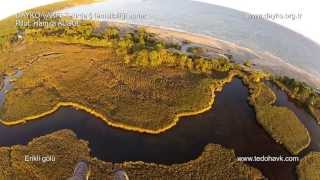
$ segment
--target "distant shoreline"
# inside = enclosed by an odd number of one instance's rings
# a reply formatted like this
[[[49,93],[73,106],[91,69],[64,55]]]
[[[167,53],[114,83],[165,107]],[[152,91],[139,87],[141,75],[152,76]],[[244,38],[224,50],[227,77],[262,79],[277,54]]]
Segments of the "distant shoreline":
[[[236,58],[232,59],[237,63],[242,63],[249,59],[257,68],[269,72],[276,75],[283,76],[287,76],[305,82],[311,86],[315,88],[320,88],[320,73],[316,72],[309,71],[296,66],[274,55],[269,52],[258,52],[249,48],[243,47],[235,43],[223,40],[216,37],[195,33],[189,32],[183,30],[167,27],[150,25],[136,24],[118,21],[110,21],[106,22],[101,22],[107,24],[125,27],[143,27],[148,31],[159,35],[159,37],[166,39],[175,39],[181,41],[186,40],[191,42],[197,44],[213,48],[218,48],[223,50],[227,53],[231,54]]]
[[[211,47],[217,47],[224,50],[228,50],[232,49],[237,52],[242,53],[246,53],[251,54],[258,57],[255,59],[250,59],[253,63],[257,65],[257,68],[270,72],[277,75],[286,75],[293,78],[306,82],[310,85],[316,88],[320,88],[320,74],[315,74],[291,64],[278,57],[267,52],[265,53],[260,53],[248,48],[242,47],[234,43],[221,40],[217,38],[205,35],[167,29],[161,27],[143,26],[149,31],[155,33],[159,33],[159,35],[167,37],[169,36],[178,38],[185,39],[198,44],[202,44]],[[243,63],[246,59],[238,59],[234,59],[238,63]]]

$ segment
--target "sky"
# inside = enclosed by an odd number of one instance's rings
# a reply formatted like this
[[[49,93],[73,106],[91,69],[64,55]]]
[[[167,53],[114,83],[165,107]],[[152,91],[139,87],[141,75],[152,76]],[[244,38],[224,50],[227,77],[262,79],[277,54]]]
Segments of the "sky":
[[[35,7],[59,1],[62,1],[60,0],[1,0],[0,13],[0,19],[2,19],[11,15],[13,15],[24,10],[26,10]]]
[[[320,45],[320,22],[320,13],[318,9],[318,1],[314,0],[248,0],[195,0],[198,1],[220,5],[242,11],[252,14],[264,15],[265,14],[278,14],[283,15],[287,14],[302,15],[300,19],[293,20],[291,19],[267,19],[282,25],[303,35],[315,41]],[[16,13],[30,8],[55,2],[61,0],[1,0],[0,15],[0,19],[7,17]]]

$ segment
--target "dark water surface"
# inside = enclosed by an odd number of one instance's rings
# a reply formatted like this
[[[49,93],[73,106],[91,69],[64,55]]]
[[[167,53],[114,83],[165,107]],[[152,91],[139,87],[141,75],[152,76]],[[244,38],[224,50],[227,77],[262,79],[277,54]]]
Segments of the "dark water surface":
[[[12,85],[11,81],[16,79],[22,76],[23,72],[19,70],[17,70],[14,75],[8,76],[8,75],[6,76],[2,79],[0,79],[2,81],[3,79],[3,86],[1,87],[0,94],[0,108],[3,105],[5,97],[5,94],[13,87],[13,83]]]
[[[277,97],[276,105],[288,107],[290,109],[296,114],[308,130],[311,137],[311,142],[310,146],[301,153],[301,157],[302,156],[311,151],[320,151],[320,127],[317,123],[315,119],[305,110],[303,106],[296,105],[299,103],[294,103],[295,101],[287,96],[288,95],[274,84],[272,83],[268,83],[268,84],[275,93]]]
[[[132,132],[110,127],[100,120],[87,113],[70,108],[62,108],[53,114],[44,118],[23,125],[19,125],[11,127],[0,125],[0,146],[9,146],[17,144],[25,144],[34,138],[62,129],[70,129],[74,131],[79,138],[89,141],[92,155],[102,160],[115,162],[132,161],[141,161],[165,164],[180,163],[189,161],[199,156],[203,150],[204,146],[210,143],[216,143],[235,150],[237,156],[255,156],[269,155],[276,156],[280,155],[285,156],[291,156],[282,146],[275,143],[261,127],[256,123],[254,110],[247,104],[248,90],[239,79],[236,79],[225,87],[223,91],[217,95],[214,107],[210,110],[200,115],[192,116],[183,118],[174,128],[158,135],[151,135]],[[271,179],[296,179],[295,170],[296,163],[274,162],[248,163],[261,170],[263,174]],[[281,94],[279,101],[292,105]],[[319,131],[310,133],[313,136],[319,137]],[[319,150],[319,145],[312,148]],[[314,127],[314,131],[319,130]]]

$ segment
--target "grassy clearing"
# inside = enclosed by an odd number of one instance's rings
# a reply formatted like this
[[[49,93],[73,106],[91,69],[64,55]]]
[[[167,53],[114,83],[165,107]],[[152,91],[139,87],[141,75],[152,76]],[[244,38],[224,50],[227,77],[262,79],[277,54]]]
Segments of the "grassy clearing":
[[[279,143],[284,145],[288,151],[289,151],[293,154],[297,154],[304,149],[309,145],[311,140],[309,134],[307,130],[296,115],[289,109],[285,107],[279,107],[273,105],[276,100],[276,97],[274,93],[267,85],[262,82],[253,80],[256,78],[252,78],[254,75],[243,76],[244,83],[248,85],[250,92],[249,102],[254,108],[256,112],[256,117],[258,122],[270,135],[273,139]]]
[[[209,179],[262,179],[262,175],[260,171],[245,164],[237,161],[233,150],[227,149],[219,145],[211,144],[207,145],[202,153],[197,159],[181,164],[176,164],[168,166],[139,162],[132,162],[118,163],[104,162],[95,158],[90,157],[89,150],[86,141],[78,140],[73,132],[69,130],[62,130],[33,140],[25,146],[19,145],[8,147],[0,147],[0,177],[6,179],[66,179],[72,175],[75,164],[80,160],[85,160],[89,161],[91,168],[91,174],[90,179],[112,179],[111,172],[119,168],[123,169],[127,172],[130,179],[192,179],[196,178]],[[25,155],[54,155],[57,161],[44,163],[38,162],[24,162]]]
[[[320,178],[320,152],[311,152],[302,159],[297,167],[297,172],[299,179],[300,180],[319,180]]]

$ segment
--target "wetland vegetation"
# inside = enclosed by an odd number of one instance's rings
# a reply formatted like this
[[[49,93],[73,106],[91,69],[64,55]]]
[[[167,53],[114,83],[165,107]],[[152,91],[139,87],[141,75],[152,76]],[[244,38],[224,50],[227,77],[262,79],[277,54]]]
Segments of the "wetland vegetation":
[[[286,77],[278,77],[274,78],[274,82],[283,90],[293,99],[297,101],[297,102],[305,107],[313,117],[317,120],[318,124],[320,124],[320,96],[319,91],[316,90],[312,88],[305,83],[297,81],[294,79],[284,76]]]
[[[300,180],[316,180],[320,179],[320,152],[311,152],[305,156],[300,162],[297,168],[297,173]]]
[[[175,126],[181,117],[198,114],[210,109],[214,103],[215,93],[219,91],[235,77],[239,77],[250,90],[248,101],[254,107],[257,121],[275,141],[283,145],[291,154],[297,154],[310,144],[310,135],[295,113],[288,108],[274,105],[276,97],[271,89],[265,84],[265,80],[271,79],[294,99],[303,104],[318,121],[320,112],[320,96],[316,91],[303,84],[286,77],[274,78],[268,73],[254,69],[248,61],[243,65],[234,63],[224,56],[216,58],[202,57],[202,49],[198,47],[189,47],[186,54],[181,51],[181,45],[167,42],[142,28],[122,28],[97,22],[82,21],[79,27],[44,27],[40,28],[30,27],[24,28],[18,27],[19,31],[23,31],[23,40],[17,40],[16,28],[11,25],[15,18],[11,17],[0,23],[0,27],[7,27],[0,31],[2,54],[0,58],[0,77],[12,74],[18,70],[23,71],[23,75],[15,80],[13,88],[6,94],[4,103],[0,110],[1,122],[6,125],[14,125],[36,119],[51,114],[63,106],[71,106],[85,111],[101,119],[111,126],[139,132],[158,134]],[[236,161],[234,152],[218,145],[208,144],[201,156],[195,160],[182,164],[168,166],[138,162],[120,163],[107,163],[90,157],[87,145],[84,141],[78,140],[72,132],[62,131],[32,141],[26,146],[0,147],[3,170],[0,172],[4,177],[17,178],[21,177],[40,178],[55,176],[46,168],[55,168],[58,177],[69,177],[76,159],[86,159],[92,163],[94,177],[100,178],[109,173],[116,167],[125,168],[135,180],[150,177],[158,178],[168,177],[173,178],[188,177],[192,175],[218,179],[223,177],[253,179],[263,177],[259,171]],[[61,164],[51,166],[36,164],[26,164],[18,159],[28,152],[43,152],[44,148],[49,153],[58,154],[63,161],[59,161],[69,168],[61,168]],[[304,166],[318,167],[319,162],[308,155],[299,166],[298,173],[300,177],[307,177]],[[63,7],[92,2],[88,0],[80,1],[74,0],[56,4],[48,9],[41,8],[45,11],[61,9]],[[220,78],[215,78],[215,72],[226,74]],[[21,174],[13,174],[17,169]]]
[[[74,106],[92,113],[114,126],[143,132],[158,133],[172,127],[177,121],[180,116],[190,115],[202,112],[210,108],[213,102],[213,92],[221,90],[224,84],[231,81],[235,73],[231,72],[224,79],[213,79],[210,75],[212,71],[228,71],[234,65],[226,59],[209,59],[199,58],[193,59],[183,54],[174,53],[165,48],[165,42],[158,41],[153,35],[146,32],[142,29],[127,33],[123,37],[119,37],[119,29],[111,27],[99,35],[93,33],[95,24],[84,22],[81,27],[77,27],[77,31],[68,29],[64,31],[60,29],[49,30],[45,29],[27,29],[25,35],[26,42],[10,51],[6,51],[0,60],[4,65],[0,70],[4,72],[13,71],[12,67],[22,69],[25,75],[15,82],[15,86],[6,96],[6,100],[1,111],[2,122],[8,124],[20,123],[46,115],[54,111],[61,106]],[[61,40],[65,43],[90,45],[91,47],[61,44]],[[30,52],[40,54],[36,57],[24,58]],[[93,41],[97,47],[91,49]],[[11,56],[14,50],[15,56]],[[35,104],[38,108],[33,108]]]
[[[89,156],[90,150],[87,145],[87,141],[79,140],[73,132],[69,130],[62,130],[33,140],[26,145],[18,145],[11,147],[0,147],[0,174],[2,178],[9,179],[66,179],[72,176],[74,166],[80,160],[86,160],[90,163],[91,169],[91,173],[90,178],[95,179],[112,179],[112,172],[118,169],[124,169],[128,174],[131,179],[191,179],[200,177],[208,179],[262,179],[263,177],[260,171],[243,163],[236,160],[234,151],[215,144],[210,144],[205,147],[201,155],[197,158],[186,163],[169,165],[158,165],[153,163],[135,162],[114,163],[110,162],[105,162]],[[49,155],[55,155],[55,161],[46,163],[36,162],[24,162],[25,154],[37,154],[42,156]]]
[[[17,30],[21,28],[21,27],[16,26],[16,23],[17,17],[14,15],[0,21],[0,50],[2,50],[11,46],[11,43],[15,42],[17,39]],[[67,0],[43,6],[31,9],[25,12],[30,12],[47,13],[52,12],[63,9],[69,7],[77,6],[77,5],[93,3],[93,2],[97,2],[97,0]]]
[[[33,116],[39,116],[43,113],[50,111],[60,103],[69,102],[92,108],[96,112],[111,120],[131,126],[152,130],[156,130],[161,129],[171,124],[179,113],[190,113],[200,111],[209,107],[212,103],[212,85],[214,80],[207,75],[191,73],[187,70],[171,68],[172,67],[144,68],[137,66],[127,65],[119,60],[111,50],[94,48],[96,49],[67,45],[69,46],[40,43],[28,45],[21,53],[17,52],[15,58],[19,59],[29,52],[36,52],[33,50],[45,51],[50,50],[64,55],[57,55],[41,57],[36,63],[32,62],[33,65],[23,69],[24,75],[16,81],[13,89],[6,94],[6,99],[1,112],[2,121],[9,124],[25,119],[34,119]],[[224,80],[216,80],[217,87],[223,85]],[[9,62],[20,63],[9,58],[5,58]],[[28,62],[23,62],[23,64],[31,64]]]
[[[304,149],[310,144],[311,139],[308,131],[293,111],[285,107],[278,106],[272,105],[276,102],[276,97],[273,91],[263,82],[255,78],[258,76],[253,73],[251,75],[247,75],[242,78],[245,83],[249,88],[251,94],[249,98],[249,102],[254,108],[256,112],[256,117],[259,124],[272,136],[274,140],[283,145],[293,154],[297,154]]]
[[[25,30],[25,41],[4,52],[0,60],[4,64],[0,68],[1,72],[9,72],[16,68],[23,70],[24,75],[15,82],[15,87],[9,91],[0,112],[3,124],[12,125],[29,121],[50,114],[62,106],[72,106],[89,112],[113,126],[135,131],[151,133],[159,133],[173,127],[181,116],[193,115],[206,111],[213,105],[215,92],[222,90],[224,85],[232,80],[234,76],[241,77],[251,91],[250,104],[254,106],[259,124],[278,142],[284,145],[291,153],[296,154],[308,146],[310,142],[310,138],[306,129],[293,112],[284,107],[273,106],[275,99],[273,92],[261,81],[270,78],[270,74],[255,69],[251,66],[236,64],[223,57],[212,59],[198,55],[187,55],[181,52],[170,50],[172,46],[155,35],[147,32],[142,28],[124,28],[108,25],[102,28],[100,23],[83,21],[79,27],[71,27],[65,28],[59,27],[39,28],[30,27]],[[226,77],[218,79],[212,77],[213,72],[227,72]],[[29,52],[38,56],[32,56]],[[15,56],[10,55],[15,52]]]

